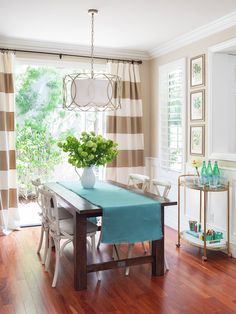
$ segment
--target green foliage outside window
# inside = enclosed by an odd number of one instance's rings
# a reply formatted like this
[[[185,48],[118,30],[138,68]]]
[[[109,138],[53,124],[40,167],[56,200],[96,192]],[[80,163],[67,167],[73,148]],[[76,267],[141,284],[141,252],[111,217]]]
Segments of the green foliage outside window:
[[[34,190],[30,180],[40,177],[42,181],[47,180],[54,170],[55,166],[60,163],[62,159],[60,151],[57,145],[58,140],[65,138],[70,135],[75,133],[72,126],[69,130],[61,131],[62,127],[69,118],[71,114],[58,109],[62,102],[61,98],[62,82],[62,75],[60,71],[55,68],[43,67],[31,67],[29,66],[20,73],[16,75],[16,107],[17,117],[16,138],[17,164],[18,184],[20,195],[27,198]]]
[[[51,172],[54,168],[61,160],[60,154],[56,148],[56,144],[57,140],[48,132],[46,125],[41,124],[36,121],[31,121],[27,120],[23,125],[17,125],[17,137],[16,141],[17,157],[17,172],[20,191],[21,196],[27,198],[28,194],[32,191],[31,180],[37,177],[41,178],[42,181],[46,180]]]

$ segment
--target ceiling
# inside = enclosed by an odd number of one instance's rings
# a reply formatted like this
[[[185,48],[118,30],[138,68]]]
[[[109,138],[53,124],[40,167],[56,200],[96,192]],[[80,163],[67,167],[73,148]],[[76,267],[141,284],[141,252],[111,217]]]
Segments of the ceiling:
[[[95,46],[105,48],[126,49],[144,51],[149,51],[164,43],[204,25],[232,12],[236,11],[236,0],[133,0],[36,0],[0,0],[1,15],[0,24],[0,39],[13,38],[17,40],[29,40],[82,45],[86,46],[90,45],[90,17],[87,13],[88,8],[97,8],[99,11],[99,15],[95,17]]]

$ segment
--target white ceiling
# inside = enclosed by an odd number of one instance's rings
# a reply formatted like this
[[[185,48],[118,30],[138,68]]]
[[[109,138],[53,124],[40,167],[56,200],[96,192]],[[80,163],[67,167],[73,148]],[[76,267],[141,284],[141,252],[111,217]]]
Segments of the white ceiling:
[[[166,42],[202,26],[236,10],[236,0],[118,0],[20,0],[0,0],[0,39],[9,38],[39,41],[48,41],[58,43],[63,43],[85,45],[90,45],[90,17],[87,13],[88,8],[97,8],[99,11],[99,15],[95,17],[95,47],[106,47],[118,49],[125,49],[145,51],[149,51]]]

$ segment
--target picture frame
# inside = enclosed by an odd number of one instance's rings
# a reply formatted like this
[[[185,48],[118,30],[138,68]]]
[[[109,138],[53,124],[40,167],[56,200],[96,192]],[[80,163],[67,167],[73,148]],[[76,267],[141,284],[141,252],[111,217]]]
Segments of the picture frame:
[[[200,90],[192,91],[190,94],[190,121],[193,122],[197,122],[201,121],[204,122],[205,120],[205,90],[204,89]]]
[[[193,125],[191,126],[190,127],[190,155],[204,156],[205,154],[205,126],[203,125]]]
[[[205,54],[191,58],[190,61],[190,87],[197,87],[204,86],[205,84]]]

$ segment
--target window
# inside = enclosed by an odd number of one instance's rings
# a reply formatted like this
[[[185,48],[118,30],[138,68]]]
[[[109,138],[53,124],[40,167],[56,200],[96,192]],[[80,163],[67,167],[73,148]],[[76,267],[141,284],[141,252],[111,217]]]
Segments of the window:
[[[89,132],[94,131],[99,134],[103,134],[105,130],[104,115],[102,112],[97,112],[65,111],[62,107],[62,79],[65,74],[81,71],[89,71],[91,65],[85,63],[69,64],[55,64],[44,62],[43,64],[40,62],[25,61],[16,63],[16,121],[17,125],[16,130],[17,166],[18,184],[20,195],[26,198],[31,194],[33,189],[31,180],[40,177],[42,181],[51,180],[62,180],[79,179],[73,168],[68,162],[67,154],[63,153],[57,145],[59,141],[63,140],[69,135],[80,136],[81,132],[85,131]],[[106,64],[95,66],[96,71],[106,72]],[[102,169],[95,169],[97,175],[101,177],[103,173]]]
[[[182,59],[175,62],[160,66],[159,71],[159,132],[160,136],[159,139],[160,163],[162,169],[182,172],[185,159],[185,60]]]

